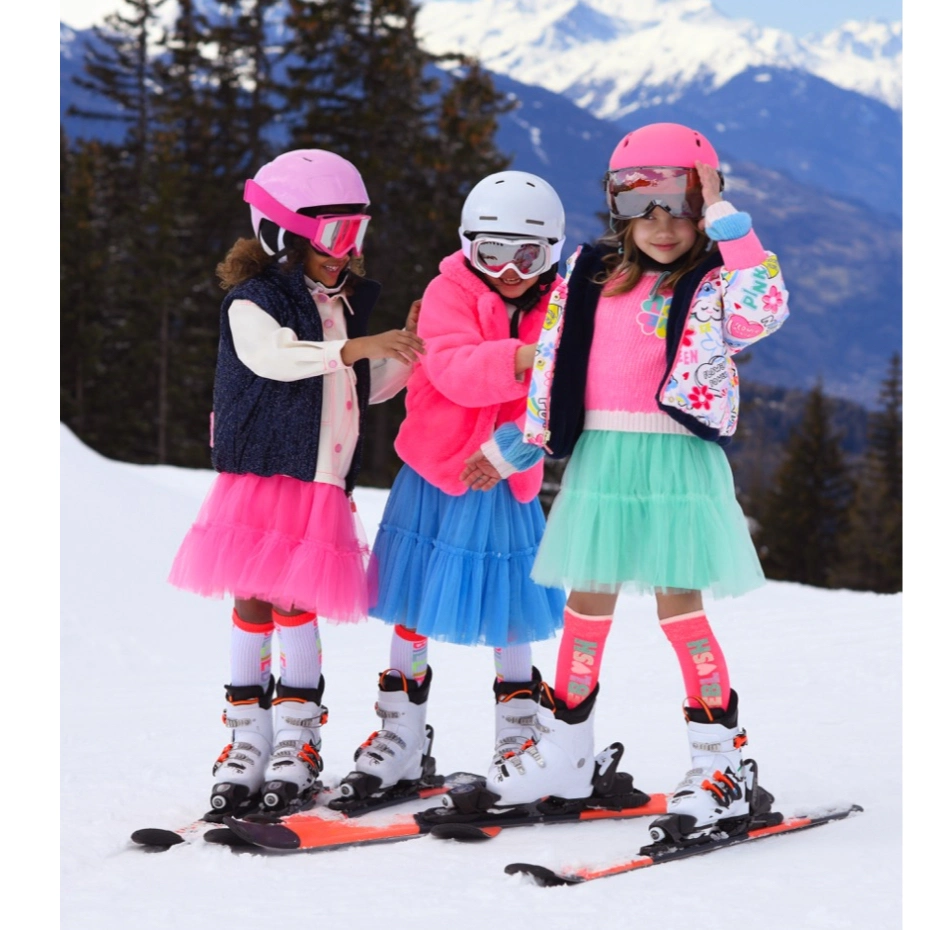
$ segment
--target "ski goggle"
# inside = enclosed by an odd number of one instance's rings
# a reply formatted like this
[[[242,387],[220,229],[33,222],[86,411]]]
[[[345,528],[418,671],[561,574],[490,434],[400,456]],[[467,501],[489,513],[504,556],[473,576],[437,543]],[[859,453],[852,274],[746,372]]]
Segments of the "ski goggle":
[[[335,214],[319,216],[308,216],[291,210],[283,205],[252,179],[246,181],[243,199],[280,227],[307,239],[317,251],[335,258],[341,258],[353,251],[360,256],[365,233],[371,217],[363,214]]]
[[[605,175],[605,186],[608,206],[613,217],[621,219],[631,219],[646,216],[657,207],[662,207],[675,218],[699,219],[702,215],[703,203],[702,183],[695,168],[653,166],[618,169],[610,171]]]
[[[341,258],[353,251],[358,255],[362,255],[362,245],[370,217],[362,214],[344,215],[339,214],[307,218],[316,220],[319,224],[315,235],[307,236],[313,248],[320,252],[336,258]]]
[[[509,266],[523,279],[529,279],[546,271],[552,265],[552,246],[546,239],[514,238],[479,234],[469,242],[468,256],[473,266],[482,272],[494,278],[500,278]]]

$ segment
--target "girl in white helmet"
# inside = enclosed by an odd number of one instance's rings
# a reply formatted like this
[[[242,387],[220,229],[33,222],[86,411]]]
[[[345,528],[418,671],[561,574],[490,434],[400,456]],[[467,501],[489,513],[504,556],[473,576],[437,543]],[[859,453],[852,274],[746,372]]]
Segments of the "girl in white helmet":
[[[537,743],[493,771],[488,783],[501,805],[525,803],[546,795],[582,796],[593,764],[593,717],[601,659],[620,589],[655,596],[660,624],[682,667],[691,766],[652,832],[655,840],[698,841],[715,829],[745,830],[753,812],[765,812],[773,799],[757,785],[754,763],[741,757],[746,734],[737,724],[737,693],[731,688],[726,660],[705,613],[702,591],[718,597],[741,595],[765,582],[737,497],[724,447],[737,428],[738,382],[734,358],[743,349],[777,330],[788,316],[787,296],[776,256],[763,249],[747,216],[722,199],[718,156],[704,135],[680,124],[651,124],[628,134],[616,146],[605,181],[612,230],[595,246],[582,246],[571,275],[552,385],[548,448],[557,459],[571,454],[531,576],[542,584],[564,584],[570,591],[552,692],[545,688],[540,720],[546,732]],[[493,488],[498,478],[535,461],[542,453],[510,425],[468,463],[468,485]]]
[[[541,178],[521,171],[503,171],[480,180],[464,201],[460,229],[461,249],[445,258],[423,295],[418,331],[428,345],[407,386],[406,413],[394,446],[404,464],[393,485],[373,548],[370,570],[379,595],[371,614],[394,626],[388,669],[378,677],[377,711],[384,723],[358,750],[355,769],[342,783],[346,804],[415,786],[434,772],[426,705],[433,675],[427,661],[428,639],[493,648],[495,657],[496,754],[515,748],[533,736],[540,676],[533,667],[530,642],[553,636],[561,624],[565,596],[560,588],[537,585],[528,577],[545,524],[538,498],[543,464],[502,483],[489,495],[472,491],[459,479],[466,459],[503,423],[519,418],[525,409],[530,369],[551,292],[560,279],[557,270],[565,235],[565,213],[556,191]]]
[[[368,196],[361,175],[349,161],[331,152],[314,149],[288,151],[262,167],[245,186],[244,199],[250,204],[255,238],[238,240],[216,271],[227,294],[222,306],[211,431],[212,463],[219,474],[172,565],[169,580],[179,587],[209,597],[233,596],[230,684],[226,685],[223,719],[228,730],[227,745],[214,765],[209,820],[248,813],[259,807],[275,812],[298,808],[312,799],[322,768],[320,726],[326,722],[318,616],[337,622],[357,622],[367,617],[368,593],[363,546],[356,532],[351,494],[359,469],[359,442],[369,404],[388,400],[402,389],[423,346],[410,317],[407,328],[368,336],[368,325],[381,285],[362,277],[360,260],[367,223]],[[279,681],[271,676],[272,634],[279,640]]]

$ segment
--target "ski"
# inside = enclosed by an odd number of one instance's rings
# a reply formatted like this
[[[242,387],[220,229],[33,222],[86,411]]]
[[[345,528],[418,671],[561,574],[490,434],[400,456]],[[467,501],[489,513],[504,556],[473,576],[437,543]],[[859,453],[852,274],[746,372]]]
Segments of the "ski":
[[[713,834],[704,840],[685,845],[654,844],[643,847],[638,854],[601,868],[579,868],[561,871],[530,863],[511,863],[505,867],[506,874],[530,876],[539,886],[575,885],[598,879],[626,873],[660,864],[715,852],[724,848],[795,832],[843,819],[864,809],[860,805],[853,804],[824,810],[822,813],[813,813],[784,818],[778,813],[765,814],[760,825],[750,827],[747,832],[733,835]]]
[[[415,816],[429,831],[433,837],[463,841],[481,841],[494,838],[503,830],[511,827],[573,823],[583,823],[661,815],[667,811],[667,796],[660,793],[640,796],[630,806],[615,808],[593,807],[552,797],[529,809],[504,811],[497,813],[490,811],[465,819],[458,819],[455,810],[449,807],[433,808]]]
[[[256,823],[254,818],[224,817],[224,822],[242,839],[262,848],[282,850],[320,850],[377,843],[394,842],[432,834],[438,838],[469,841],[490,839],[510,827],[661,815],[666,812],[666,794],[649,795],[633,787],[633,776],[617,770],[623,754],[623,744],[614,743],[597,755],[590,795],[583,799],[546,798],[537,802],[505,808],[494,807],[499,796],[489,790],[484,777],[461,772],[447,778],[441,791],[443,805],[377,822],[365,817],[355,821],[332,817],[333,809],[352,815],[356,804],[366,802],[352,799],[330,801],[328,811],[294,815],[272,823]]]
[[[621,819],[663,814],[666,809],[666,794],[643,795],[639,806],[621,809],[587,808],[569,804],[561,809],[533,805],[529,810],[512,809],[500,812],[486,811],[473,814],[466,820],[458,820],[455,808],[443,806],[413,813],[397,815],[377,823],[367,818],[356,819],[327,817],[324,812],[310,812],[306,815],[298,814],[274,824],[238,820],[230,817],[225,820],[226,824],[243,839],[256,846],[266,849],[297,851],[320,851],[357,846],[401,841],[429,835],[463,841],[487,840],[496,836],[503,830],[510,827]]]
[[[329,793],[333,796],[326,805],[282,817],[275,820],[226,816],[222,822],[244,842],[262,848],[283,850],[329,848],[406,838],[410,834],[414,815],[399,815],[386,822],[374,822],[368,815],[402,804],[444,795],[453,789],[484,783],[484,777],[465,772],[457,772],[447,776],[429,776],[425,783],[414,787],[399,785],[382,794],[359,799],[341,795],[338,786]],[[416,826],[411,835],[418,835]]]
[[[144,828],[134,831],[130,837],[132,842],[153,852],[167,851],[173,847],[202,841],[209,844],[236,847],[249,845],[222,823],[222,815],[210,811],[202,817],[175,829],[157,828]],[[322,798],[330,794],[330,790],[321,787],[313,793],[311,797],[304,801],[304,809],[309,810]],[[269,816],[256,812],[243,816]]]
[[[200,819],[175,829],[155,828],[144,828],[134,831],[131,835],[131,840],[138,845],[152,851],[165,851],[174,846],[202,841],[211,844],[233,846],[245,845],[244,841],[221,823]]]
[[[287,814],[264,813],[259,811],[237,817],[236,821],[265,824],[286,822],[293,818],[303,817],[312,812],[326,811],[324,819],[330,810],[340,818],[353,818],[409,802],[444,794],[454,786],[481,778],[470,773],[455,773],[449,776],[430,776],[414,787],[402,785],[381,794],[360,800],[346,799],[340,792],[340,786],[321,788],[301,810]],[[175,846],[201,841],[209,844],[239,847],[251,845],[248,840],[225,825],[222,817],[211,814],[175,829],[145,828],[134,831],[130,838],[134,843],[151,851],[165,851]]]

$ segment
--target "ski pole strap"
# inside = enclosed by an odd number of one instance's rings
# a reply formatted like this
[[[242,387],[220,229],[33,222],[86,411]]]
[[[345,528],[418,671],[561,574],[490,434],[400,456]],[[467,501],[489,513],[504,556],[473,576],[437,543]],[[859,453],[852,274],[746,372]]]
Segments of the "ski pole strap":
[[[551,451],[547,445],[549,439],[550,397],[556,357],[563,326],[564,310],[570,274],[580,251],[580,247],[566,261],[566,275],[552,291],[543,327],[539,337],[531,374],[530,385],[527,400],[527,409],[523,433],[523,442]]]

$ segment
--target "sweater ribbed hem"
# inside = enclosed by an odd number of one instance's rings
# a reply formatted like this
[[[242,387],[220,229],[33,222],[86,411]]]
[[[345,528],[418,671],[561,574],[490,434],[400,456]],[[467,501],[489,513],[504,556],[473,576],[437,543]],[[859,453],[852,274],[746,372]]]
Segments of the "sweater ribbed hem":
[[[638,412],[607,410],[587,410],[585,414],[584,430],[595,430],[629,432],[660,433],[692,435],[689,430],[662,412]]]

